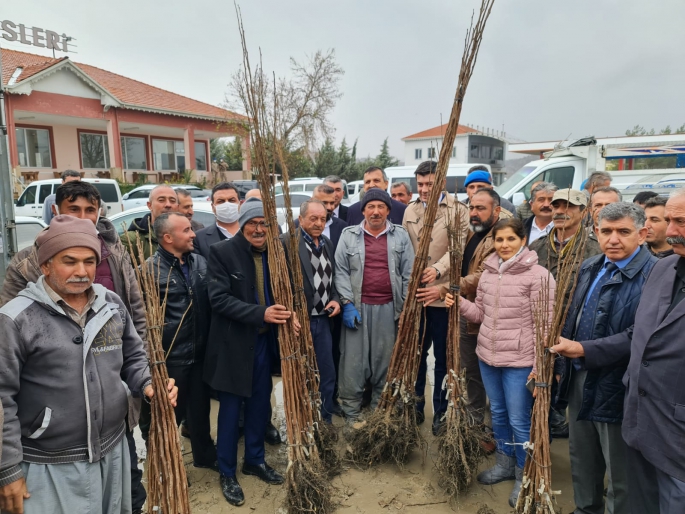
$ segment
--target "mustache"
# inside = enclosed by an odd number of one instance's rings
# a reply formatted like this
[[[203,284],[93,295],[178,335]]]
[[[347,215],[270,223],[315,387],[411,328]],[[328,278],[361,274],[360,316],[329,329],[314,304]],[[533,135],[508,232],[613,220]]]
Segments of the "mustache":
[[[553,220],[565,220],[567,221],[571,219],[571,217],[566,215],[562,215],[555,215],[553,218]]]
[[[539,210],[542,212],[553,212],[553,209],[551,208],[546,208],[544,207]]]
[[[685,247],[685,237],[681,236],[677,236],[675,237],[668,237],[666,238],[666,242],[670,245],[684,245]]]
[[[90,281],[91,280],[87,277],[84,277],[80,278],[71,278],[66,280],[66,283],[89,283]]]

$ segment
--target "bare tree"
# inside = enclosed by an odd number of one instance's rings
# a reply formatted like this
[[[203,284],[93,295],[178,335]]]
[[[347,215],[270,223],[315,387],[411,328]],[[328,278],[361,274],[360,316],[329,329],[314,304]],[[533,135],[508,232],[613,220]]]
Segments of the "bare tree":
[[[269,113],[266,121],[270,133],[287,149],[305,148],[312,156],[319,141],[332,136],[335,130],[329,117],[342,94],[339,89],[339,83],[344,71],[335,60],[335,51],[331,49],[325,52],[320,50],[303,63],[290,59],[291,78],[282,77],[274,79],[258,75],[264,74],[260,66],[255,73],[255,83],[259,79],[265,85],[266,105],[277,105],[278,112]],[[239,104],[243,109],[246,104],[245,71],[242,67],[233,76],[229,85],[229,105]]]

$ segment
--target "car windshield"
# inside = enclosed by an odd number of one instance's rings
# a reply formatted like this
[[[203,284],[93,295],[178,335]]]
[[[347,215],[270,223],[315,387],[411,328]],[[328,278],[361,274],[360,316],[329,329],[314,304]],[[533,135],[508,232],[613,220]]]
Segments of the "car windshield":
[[[506,198],[510,194],[514,187],[518,185],[521,180],[528,176],[536,170],[538,166],[524,166],[515,173],[501,184],[494,188],[499,195]]]

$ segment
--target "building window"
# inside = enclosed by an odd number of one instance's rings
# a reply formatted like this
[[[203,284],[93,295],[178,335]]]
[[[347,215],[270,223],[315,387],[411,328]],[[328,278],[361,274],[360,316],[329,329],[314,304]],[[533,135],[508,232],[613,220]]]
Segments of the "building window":
[[[207,161],[206,142],[194,142],[195,156],[195,160],[196,162],[195,169],[201,171],[207,171]]]
[[[473,158],[479,158],[479,145],[475,144],[471,144],[470,147],[470,157]]]
[[[121,137],[121,147],[123,164],[123,168],[127,170],[147,170],[148,163],[147,163],[146,140],[145,138],[135,137]]]
[[[457,156],[457,151],[456,146],[453,146],[451,157],[454,158],[458,157]]]
[[[480,148],[480,158],[485,160],[489,160],[491,159],[491,155],[492,147],[489,145],[481,145]]]
[[[152,146],[154,167],[156,171],[180,171],[185,170],[184,142],[180,141],[158,140],[153,140]]]
[[[493,153],[492,158],[495,160],[503,160],[503,147],[493,147]]]
[[[415,149],[415,159],[418,160],[422,159],[422,149]]]
[[[430,159],[434,159],[435,157],[436,149],[433,147],[431,147],[427,149],[427,158]]]
[[[106,134],[99,134],[82,132],[79,137],[80,143],[82,169],[106,169],[110,168],[109,155],[108,139]]]
[[[16,128],[17,148],[20,166],[30,168],[53,168],[50,140],[50,132],[46,129],[22,128]]]

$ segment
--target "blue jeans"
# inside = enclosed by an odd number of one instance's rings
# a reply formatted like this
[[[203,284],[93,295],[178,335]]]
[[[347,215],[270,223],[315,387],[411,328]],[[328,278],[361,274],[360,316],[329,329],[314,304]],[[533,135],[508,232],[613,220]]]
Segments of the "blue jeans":
[[[427,369],[427,357],[432,342],[435,360],[434,376],[433,405],[434,418],[442,416],[447,409],[446,391],[441,388],[447,369],[446,347],[448,326],[448,310],[443,307],[428,307],[424,309],[425,315],[421,316],[420,334],[423,338],[421,359],[416,382],[415,391],[417,397],[422,398],[416,405],[417,411],[423,412],[425,404],[424,396],[425,392]]]
[[[526,453],[521,444],[530,440],[530,420],[533,401],[532,395],[526,387],[527,378],[532,371],[532,367],[519,368],[490,366],[479,359],[479,364],[485,389],[490,401],[493,431],[499,451],[510,457],[516,456],[517,467],[524,468]]]

